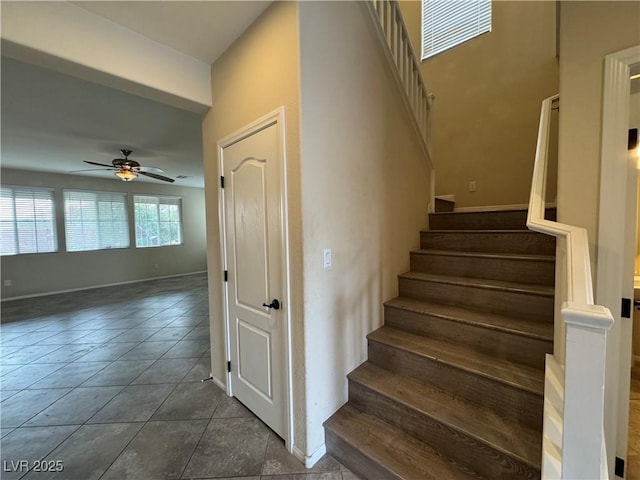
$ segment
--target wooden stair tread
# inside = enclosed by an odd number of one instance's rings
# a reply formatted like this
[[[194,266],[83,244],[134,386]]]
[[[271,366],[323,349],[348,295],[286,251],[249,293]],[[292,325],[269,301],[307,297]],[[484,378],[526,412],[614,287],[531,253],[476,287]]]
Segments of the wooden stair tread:
[[[553,341],[553,324],[525,319],[514,318],[492,313],[473,310],[461,307],[404,297],[397,297],[386,302],[384,306],[438,317],[449,320],[495,330],[545,341]]]
[[[494,412],[471,404],[412,378],[388,371],[366,362],[348,375],[349,380],[357,382],[375,391],[454,429],[513,458],[520,460],[535,469],[540,469],[541,453],[541,441],[540,432],[524,425],[515,424],[510,420],[506,420]]]
[[[504,291],[549,297],[554,297],[554,287],[540,285],[519,283],[468,277],[458,277],[417,272],[407,272],[398,276],[400,278],[427,281],[440,283]]]
[[[509,385],[515,388],[533,393],[542,396],[544,385],[544,370],[515,363],[499,358],[481,353],[462,346],[410,333],[388,326],[384,326],[368,334],[367,338],[411,353],[445,363],[453,367]]]
[[[483,478],[473,472],[463,472],[463,468],[440,456],[435,449],[411,436],[404,433],[378,418],[359,411],[346,404],[327,421],[323,426],[347,443],[355,447],[363,454],[376,463],[380,464],[396,478],[411,480],[415,479],[452,480],[478,480]]]
[[[505,259],[527,261],[540,261],[554,263],[555,261],[555,257],[550,255],[544,255],[504,253],[478,252],[471,252],[451,250],[421,249],[417,249],[410,252],[413,254],[424,255],[432,255],[458,257],[478,258],[497,259]]]
[[[428,230],[422,230],[421,233],[449,233],[492,234],[498,234],[502,233],[509,234],[533,234],[543,236],[547,235],[527,229],[476,229],[472,230],[462,229],[430,229]]]

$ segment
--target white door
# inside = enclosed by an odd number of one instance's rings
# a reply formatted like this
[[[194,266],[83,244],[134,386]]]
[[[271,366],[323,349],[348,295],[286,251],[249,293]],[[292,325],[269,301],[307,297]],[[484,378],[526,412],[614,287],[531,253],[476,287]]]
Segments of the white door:
[[[283,307],[285,291],[283,285],[283,226],[280,183],[282,163],[279,151],[279,124],[272,123],[221,149],[221,160],[224,177],[224,215],[227,279],[227,320],[231,366],[230,380],[232,393],[280,436],[285,438],[286,426],[286,410],[284,390],[284,323]]]

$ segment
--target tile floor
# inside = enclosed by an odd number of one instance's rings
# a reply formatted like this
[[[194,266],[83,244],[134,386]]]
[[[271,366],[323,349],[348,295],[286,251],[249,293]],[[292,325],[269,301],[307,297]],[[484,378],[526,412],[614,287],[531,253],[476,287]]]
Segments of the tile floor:
[[[285,450],[283,442],[249,411],[210,382],[200,382],[209,375],[209,341],[207,288],[205,275],[192,275],[140,283],[3,303],[0,331],[0,381],[1,465],[0,476],[3,480],[52,478],[69,480],[112,479],[133,479],[242,478],[249,480],[351,480],[356,478],[329,455],[325,456],[312,470],[308,470]]]

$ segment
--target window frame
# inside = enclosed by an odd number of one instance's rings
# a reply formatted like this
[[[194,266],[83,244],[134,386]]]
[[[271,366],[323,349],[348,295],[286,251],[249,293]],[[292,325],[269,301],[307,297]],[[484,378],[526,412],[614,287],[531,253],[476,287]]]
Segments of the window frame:
[[[421,0],[421,60],[424,61],[450,49],[454,48],[484,34],[492,31],[493,4],[492,0]],[[442,18],[439,18],[437,22],[431,16],[431,21],[427,16],[430,12],[429,6],[433,7],[436,12],[442,14]],[[432,31],[429,37],[431,42],[427,41],[426,30],[430,27]],[[433,42],[434,37],[439,37],[441,42]],[[434,47],[438,43],[442,43],[442,46]],[[459,30],[453,34],[452,30]],[[440,30],[434,31],[437,27]]]
[[[184,246],[184,231],[182,207],[182,197],[174,195],[156,195],[140,193],[133,195],[133,205],[134,215],[133,222],[134,226],[135,248],[150,248]],[[156,224],[158,241],[160,241],[162,228],[162,224],[169,225],[169,230],[172,230],[171,226],[177,224],[177,231],[179,238],[179,243],[168,243],[148,244],[144,245],[139,234],[139,229],[138,204],[151,205],[155,205],[157,214],[156,217]],[[160,209],[160,205],[177,205],[177,220],[161,220]],[[142,198],[156,200],[156,203],[150,202],[137,202]],[[144,227],[140,226],[141,230]],[[149,221],[149,219],[144,220]]]
[[[131,242],[128,200],[128,193],[124,192],[103,191],[99,190],[71,189],[63,189],[64,223],[65,230],[66,250],[67,253],[74,253],[109,250],[119,250],[131,248]],[[71,241],[70,236],[74,234],[74,228],[71,223],[78,221],[69,219],[68,205],[68,201],[73,200],[80,201],[80,199],[69,199],[68,195],[73,193],[94,195],[95,211],[96,218],[92,221],[88,219],[87,224],[94,223],[93,227],[97,229],[97,242],[99,246],[96,248],[89,248],[71,249],[70,246],[77,242]],[[123,201],[114,202],[110,199],[111,207],[111,212],[113,215],[113,204],[122,205],[122,212],[124,219],[117,220],[111,219],[109,220],[100,218],[99,196],[107,197],[102,202],[107,202],[108,197],[119,198]],[[122,244],[113,246],[103,246],[108,240],[101,235],[101,225],[106,223],[120,223]],[[80,223],[83,228],[85,223],[81,218]]]
[[[57,253],[59,250],[57,223],[55,189],[51,187],[8,185],[0,185],[0,191],[10,191],[12,203],[12,220],[7,220],[3,217],[0,218],[0,224],[3,231],[5,223],[11,223],[13,227],[13,240],[15,253],[3,253],[0,245],[0,257],[8,257],[22,255],[44,254]],[[34,202],[33,213],[33,220],[23,220],[21,221],[34,223],[35,235],[34,239],[36,247],[36,251],[20,251],[20,236],[18,224],[18,213],[16,210],[16,191],[20,191],[27,192],[33,195],[47,193],[46,198],[41,199],[50,201],[50,214],[48,220],[39,220],[45,222],[50,222],[50,231],[52,246],[52,250],[39,250],[38,240],[37,215],[38,212]],[[32,195],[32,199],[35,203],[36,198]],[[0,213],[3,208],[0,205]],[[4,198],[1,192],[0,197]]]

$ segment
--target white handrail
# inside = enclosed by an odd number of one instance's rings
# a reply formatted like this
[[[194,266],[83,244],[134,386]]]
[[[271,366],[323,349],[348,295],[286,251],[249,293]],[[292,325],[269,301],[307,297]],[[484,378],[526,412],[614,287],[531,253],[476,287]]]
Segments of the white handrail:
[[[384,50],[397,84],[403,93],[402,97],[406,107],[411,113],[412,122],[420,137],[429,162],[429,167],[433,170],[433,165],[431,155],[431,113],[434,96],[427,91],[420,69],[420,64],[415,53],[400,10],[397,0],[373,0],[365,2],[369,11],[374,18],[377,32],[384,46]]]
[[[561,317],[566,325],[566,336],[556,336],[555,341],[565,343],[563,406],[554,410],[561,413],[562,442],[559,446],[557,435],[553,437],[547,433],[559,430],[552,425],[559,422],[545,408],[543,451],[543,467],[542,478],[554,478],[555,467],[552,471],[545,471],[545,467],[559,462],[563,478],[580,479],[608,478],[603,430],[604,410],[604,386],[606,335],[614,320],[609,309],[593,304],[593,291],[587,231],[583,228],[544,219],[547,163],[551,112],[553,103],[559,101],[559,96],[555,95],[544,100],[542,106],[527,223],[529,229],[556,237],[565,253],[565,282],[556,282],[556,295],[562,299]],[[545,371],[545,380],[548,385],[552,377],[557,378],[557,370],[548,359]]]

